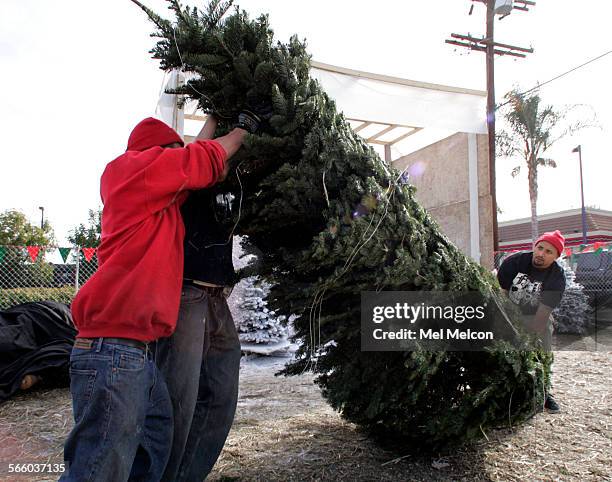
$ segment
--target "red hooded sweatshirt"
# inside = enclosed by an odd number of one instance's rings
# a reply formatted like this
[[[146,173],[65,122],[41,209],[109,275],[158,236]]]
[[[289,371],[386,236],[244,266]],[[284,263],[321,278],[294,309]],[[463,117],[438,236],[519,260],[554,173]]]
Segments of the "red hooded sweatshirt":
[[[71,306],[73,318],[81,337],[115,337],[135,339],[147,342],[171,335],[175,328],[179,307],[183,268],[183,249],[184,227],[179,208],[189,190],[207,187],[215,183],[223,171],[226,153],[222,146],[214,141],[197,141],[182,148],[163,148],[159,146],[177,142],[184,144],[177,133],[161,122],[149,117],[137,125],[130,137],[127,151],[107,165],[101,179],[101,195],[104,206],[102,217],[102,237],[98,252],[99,269],[79,291]]]

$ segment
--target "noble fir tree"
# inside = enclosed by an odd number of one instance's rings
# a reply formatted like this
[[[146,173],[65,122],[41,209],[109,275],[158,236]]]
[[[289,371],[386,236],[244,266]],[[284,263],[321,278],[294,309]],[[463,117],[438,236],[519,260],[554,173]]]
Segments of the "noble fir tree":
[[[275,42],[266,15],[253,20],[242,10],[230,8],[229,2],[212,1],[205,10],[180,6],[177,1],[168,1],[175,18],[171,22],[144,8],[154,23],[159,40],[151,52],[165,70],[177,69],[196,74],[175,93],[198,102],[200,109],[221,119],[217,135],[227,132],[241,109],[271,104],[274,112],[257,135],[248,135],[244,146],[235,157],[236,171],[225,183],[238,199],[236,234],[246,235],[261,252],[257,273],[271,284],[267,305],[279,315],[297,315],[294,326],[300,347],[295,360],[283,372],[298,375],[306,369],[314,371],[324,396],[346,419],[388,439],[394,438],[415,446],[435,448],[481,436],[488,427],[521,421],[542,404],[543,390],[549,383],[551,356],[541,351],[443,352],[362,352],[360,345],[360,292],[370,290],[413,291],[417,290],[474,291],[488,297],[496,282],[484,269],[461,253],[441,232],[437,224],[415,200],[413,187],[405,184],[396,170],[384,163],[367,143],[352,131],[349,124],[317,82],[309,77],[310,60],[305,43],[294,36],[287,43]]]

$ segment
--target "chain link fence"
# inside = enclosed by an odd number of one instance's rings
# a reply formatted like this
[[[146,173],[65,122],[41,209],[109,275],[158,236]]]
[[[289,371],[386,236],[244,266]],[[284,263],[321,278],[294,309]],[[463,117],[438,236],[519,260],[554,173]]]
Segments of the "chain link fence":
[[[69,304],[78,290],[95,272],[98,266],[96,248],[45,246],[0,246],[0,309],[5,309],[25,302],[48,300],[61,302]]]
[[[81,247],[37,246],[0,246],[0,310],[19,304],[32,301],[51,300],[66,303],[70,303],[79,288],[96,272],[98,265],[96,248]],[[612,308],[612,246],[603,247],[595,245],[566,248],[563,255],[576,274],[576,282],[582,285],[594,308]],[[495,267],[497,270],[505,258],[517,252],[495,252],[494,259]]]

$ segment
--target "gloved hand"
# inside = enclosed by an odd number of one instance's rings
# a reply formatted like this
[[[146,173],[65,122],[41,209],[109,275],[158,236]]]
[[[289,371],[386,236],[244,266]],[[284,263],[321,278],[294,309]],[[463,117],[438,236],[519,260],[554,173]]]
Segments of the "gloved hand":
[[[260,99],[250,99],[248,100],[245,108],[239,114],[237,127],[245,129],[251,133],[255,133],[260,128],[262,123],[268,120],[272,117],[273,111],[271,103],[264,99],[258,98]]]
[[[235,127],[243,129],[253,134],[257,131],[261,122],[261,118],[253,112],[249,110],[243,110],[238,116],[238,122]]]

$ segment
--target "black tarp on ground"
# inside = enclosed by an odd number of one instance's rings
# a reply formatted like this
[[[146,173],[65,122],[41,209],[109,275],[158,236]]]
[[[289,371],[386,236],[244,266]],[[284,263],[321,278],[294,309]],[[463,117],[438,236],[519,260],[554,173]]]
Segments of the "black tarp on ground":
[[[42,377],[41,386],[50,387],[69,386],[69,360],[76,333],[68,306],[64,304],[50,301],[42,301],[18,305],[0,313],[0,404],[18,391],[23,377],[27,374],[35,374]]]

